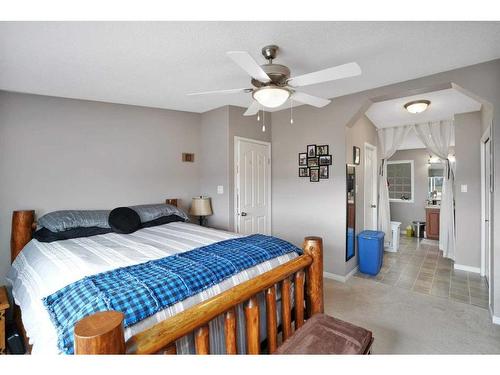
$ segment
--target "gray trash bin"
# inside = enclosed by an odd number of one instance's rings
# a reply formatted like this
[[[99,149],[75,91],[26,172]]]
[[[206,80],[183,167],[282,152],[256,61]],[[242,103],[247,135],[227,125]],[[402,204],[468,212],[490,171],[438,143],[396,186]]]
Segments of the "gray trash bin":
[[[413,221],[412,224],[413,230],[414,232],[414,236],[418,238],[424,238],[425,225],[426,223],[422,221]]]

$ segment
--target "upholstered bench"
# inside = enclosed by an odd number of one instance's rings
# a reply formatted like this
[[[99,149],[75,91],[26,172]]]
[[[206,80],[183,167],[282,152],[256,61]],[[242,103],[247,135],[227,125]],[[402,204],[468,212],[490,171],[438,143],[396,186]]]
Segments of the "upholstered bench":
[[[309,319],[290,337],[278,348],[275,354],[369,354],[373,340],[372,332],[344,321],[332,317],[324,314],[316,314]]]

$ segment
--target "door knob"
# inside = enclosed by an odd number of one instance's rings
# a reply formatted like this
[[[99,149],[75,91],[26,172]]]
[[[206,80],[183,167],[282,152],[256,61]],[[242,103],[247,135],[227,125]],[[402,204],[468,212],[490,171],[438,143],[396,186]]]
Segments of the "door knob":
[[[247,213],[245,212],[241,212],[241,216],[247,216]]]
[[[371,204],[371,208],[376,208],[376,205],[375,204]]]

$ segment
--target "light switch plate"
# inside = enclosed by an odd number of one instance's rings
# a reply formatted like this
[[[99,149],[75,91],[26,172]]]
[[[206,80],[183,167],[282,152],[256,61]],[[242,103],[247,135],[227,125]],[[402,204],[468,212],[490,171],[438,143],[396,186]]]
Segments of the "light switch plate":
[[[218,185],[217,188],[217,194],[224,194],[224,189],[223,185]]]
[[[461,191],[462,193],[466,193],[468,190],[468,185],[464,184],[462,184],[461,187]]]

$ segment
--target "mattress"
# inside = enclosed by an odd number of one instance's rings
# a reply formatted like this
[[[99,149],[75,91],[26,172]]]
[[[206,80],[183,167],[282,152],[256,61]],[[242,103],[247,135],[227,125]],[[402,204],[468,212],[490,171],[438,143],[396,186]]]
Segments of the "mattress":
[[[236,234],[182,222],[176,222],[154,227],[142,229],[130,234],[122,234],[110,233],[96,236],[46,243],[33,240],[28,243],[13,263],[7,277],[12,286],[13,297],[21,309],[23,323],[32,346],[32,354],[58,354],[57,333],[42,302],[42,298],[54,293],[63,287],[84,277],[121,267],[137,264],[187,251],[217,242],[237,237]],[[298,254],[290,253],[262,263],[237,274],[206,290],[173,305],[125,329],[125,339],[152,326],[161,321],[239,284],[253,278],[295,258]],[[223,324],[222,319],[216,319],[210,323],[213,334],[210,339],[211,351],[217,353],[224,353]],[[179,353],[188,353],[193,351],[192,338],[188,336],[176,342]],[[244,352],[244,340],[238,343],[240,350]],[[241,308],[238,308],[238,315],[242,314]],[[244,327],[237,327],[241,331]]]

